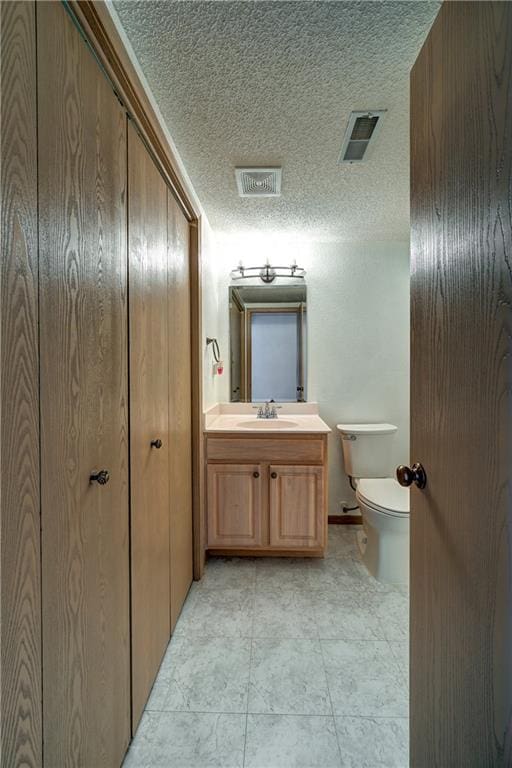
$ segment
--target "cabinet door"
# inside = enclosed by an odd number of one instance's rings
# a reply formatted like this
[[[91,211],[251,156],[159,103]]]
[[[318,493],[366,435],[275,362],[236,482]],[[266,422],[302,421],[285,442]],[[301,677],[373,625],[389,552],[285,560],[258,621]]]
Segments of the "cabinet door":
[[[189,225],[184,215],[168,189],[168,250],[169,282],[169,394],[170,414],[169,421],[170,467],[169,473],[171,498],[170,517],[170,550],[171,630],[173,630],[192,581],[192,556],[193,548],[192,525],[192,427],[191,404],[191,329],[189,243]]]
[[[129,635],[128,471],[126,245],[126,125],[124,111],[62,3],[37,3],[39,136],[41,444],[44,765],[110,767],[121,763],[130,736]],[[91,473],[106,469],[111,477],[105,485],[90,481]]]
[[[131,525],[132,641],[132,727],[136,728],[157,673],[170,636],[169,491],[169,374],[167,232],[167,188],[153,161],[131,123],[128,127],[129,265],[130,391]]]
[[[240,548],[261,546],[262,540],[262,517],[264,513],[262,505],[262,486],[264,477],[261,465],[251,465],[209,464],[208,469],[208,546],[212,548]]]
[[[295,548],[306,549],[323,547],[325,535],[324,470],[319,466],[270,466],[270,520],[269,524],[270,536],[270,546],[278,548]]]

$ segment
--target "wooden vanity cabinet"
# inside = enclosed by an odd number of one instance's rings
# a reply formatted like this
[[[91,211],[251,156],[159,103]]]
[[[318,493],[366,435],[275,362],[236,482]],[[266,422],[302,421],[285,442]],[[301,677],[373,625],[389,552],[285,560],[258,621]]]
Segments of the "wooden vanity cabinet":
[[[224,435],[212,433],[206,439],[207,473],[207,506],[208,550],[214,554],[281,555],[297,555],[322,556],[325,548],[327,527],[327,440],[325,435],[240,436],[232,434]]]

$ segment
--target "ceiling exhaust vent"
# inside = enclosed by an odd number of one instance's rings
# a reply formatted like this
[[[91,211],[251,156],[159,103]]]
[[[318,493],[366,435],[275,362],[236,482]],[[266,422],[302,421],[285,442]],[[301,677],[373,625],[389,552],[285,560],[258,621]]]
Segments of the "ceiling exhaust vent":
[[[282,169],[277,166],[272,168],[236,168],[235,171],[238,190],[240,197],[276,197],[281,195],[281,181]]]
[[[382,123],[386,110],[376,110],[363,112],[355,111],[351,113],[345,134],[338,163],[353,163],[362,161],[368,159],[368,150],[370,143],[373,143]]]

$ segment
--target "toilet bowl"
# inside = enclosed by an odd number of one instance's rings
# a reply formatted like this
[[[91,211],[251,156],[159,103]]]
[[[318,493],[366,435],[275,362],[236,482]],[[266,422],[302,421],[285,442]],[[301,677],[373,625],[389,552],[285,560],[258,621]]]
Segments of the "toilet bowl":
[[[406,584],[409,580],[409,489],[401,487],[394,478],[382,478],[374,479],[367,478],[358,480],[356,488],[356,498],[362,514],[365,536],[358,539],[363,561],[371,574],[378,580],[385,583]]]
[[[364,534],[357,537],[363,561],[371,574],[378,580],[385,583],[406,584],[409,580],[409,489],[401,487],[391,475],[390,459],[392,444],[397,427],[387,423],[371,424],[339,424],[337,428],[341,435],[345,470],[355,485],[357,502],[362,514]]]

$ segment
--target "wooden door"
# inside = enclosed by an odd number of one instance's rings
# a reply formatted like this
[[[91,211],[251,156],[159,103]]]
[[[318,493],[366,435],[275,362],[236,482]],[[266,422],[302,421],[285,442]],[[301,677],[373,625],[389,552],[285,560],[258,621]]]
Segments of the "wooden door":
[[[0,77],[2,92],[2,106],[0,114],[1,170],[1,230],[0,365],[1,375],[0,406],[0,607],[0,700],[1,704],[0,747],[2,765],[32,768],[42,765],[40,550],[38,284],[36,68],[35,3],[1,2],[0,7]]]
[[[192,424],[191,401],[191,318],[190,289],[189,223],[168,189],[168,255],[169,317],[169,426],[170,468],[169,472],[170,492],[170,583],[171,630],[173,630],[192,581],[193,575],[192,496]]]
[[[320,548],[324,546],[325,530],[324,487],[324,469],[318,466],[276,466],[270,466],[270,515],[269,520],[270,546],[280,548]]]
[[[213,548],[240,548],[260,546],[262,542],[263,516],[268,515],[268,511],[264,506],[264,496],[262,488],[266,475],[261,465],[209,464],[207,472],[208,478],[208,547]]]
[[[423,463],[428,478],[425,490],[411,489],[411,765],[417,768],[512,766],[512,679],[511,670],[512,624],[511,499],[512,459],[510,450],[512,399],[510,358],[512,354],[512,205],[512,4],[495,2],[444,2],[411,76],[412,356],[412,431],[411,460]]]
[[[38,79],[41,414],[41,455],[44,754],[46,766],[112,766],[120,763],[129,741],[129,613],[126,232],[126,129],[124,113],[110,86],[61,3],[37,3]],[[104,485],[89,480],[92,473],[107,469],[110,481]]]
[[[133,126],[130,122],[128,126],[129,288],[130,373],[131,544],[132,628],[132,727],[136,728],[170,637],[169,491],[169,386],[168,281],[167,227],[167,188],[152,159]]]

